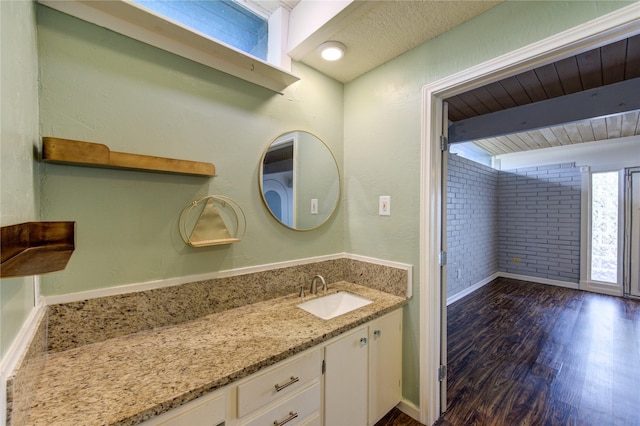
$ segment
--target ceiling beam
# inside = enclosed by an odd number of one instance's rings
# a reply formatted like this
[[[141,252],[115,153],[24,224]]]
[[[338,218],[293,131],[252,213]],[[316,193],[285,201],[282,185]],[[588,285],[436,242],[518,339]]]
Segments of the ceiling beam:
[[[453,122],[449,127],[449,143],[464,142],[504,135],[529,131],[594,118],[632,111],[640,109],[640,78],[636,78],[592,89],[500,111]]]

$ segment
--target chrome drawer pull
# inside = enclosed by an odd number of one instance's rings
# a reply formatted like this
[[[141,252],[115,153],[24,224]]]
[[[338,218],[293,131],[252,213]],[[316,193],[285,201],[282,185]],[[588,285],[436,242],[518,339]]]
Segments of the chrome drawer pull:
[[[282,384],[283,385],[275,384],[276,393],[287,387],[299,381],[300,380],[299,377],[291,376],[290,380],[286,383]]]
[[[298,413],[291,411],[290,410],[289,415],[286,419],[282,420],[284,421],[278,422],[276,419],[273,423],[274,426],[281,426],[298,417]]]

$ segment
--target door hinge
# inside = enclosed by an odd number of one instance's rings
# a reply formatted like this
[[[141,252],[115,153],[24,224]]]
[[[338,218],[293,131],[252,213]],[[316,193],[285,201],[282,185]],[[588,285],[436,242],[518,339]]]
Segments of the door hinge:
[[[448,139],[446,136],[442,135],[440,137],[440,145],[441,151],[447,151],[448,149]]]
[[[438,260],[439,266],[445,266],[447,263],[447,252],[445,251],[440,251]]]
[[[321,370],[321,374],[324,375],[326,371],[326,363],[324,359],[322,362]]]
[[[439,381],[443,381],[445,379],[447,372],[447,367],[444,365],[440,365],[438,369],[438,379]]]

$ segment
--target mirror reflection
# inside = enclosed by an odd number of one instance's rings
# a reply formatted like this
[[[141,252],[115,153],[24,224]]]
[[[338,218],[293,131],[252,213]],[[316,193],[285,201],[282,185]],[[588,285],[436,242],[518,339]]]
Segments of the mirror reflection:
[[[322,225],[331,217],[337,206],[340,194],[339,172],[334,156],[326,144],[313,134],[301,130],[283,134],[270,143],[262,156],[259,179],[262,198],[271,215],[284,225],[292,229],[301,231],[314,229]]]

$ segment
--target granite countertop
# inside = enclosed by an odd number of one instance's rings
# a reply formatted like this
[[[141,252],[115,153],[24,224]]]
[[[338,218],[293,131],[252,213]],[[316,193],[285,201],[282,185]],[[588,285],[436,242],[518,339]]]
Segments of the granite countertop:
[[[374,303],[329,320],[323,320],[296,307],[303,300],[294,294],[213,314],[182,324],[149,330],[48,355],[38,388],[32,400],[28,423],[34,425],[133,425],[176,407],[307,349],[404,305],[407,299],[362,286],[342,281],[330,284],[330,292],[347,291],[372,299]],[[308,295],[304,300],[314,297]]]

